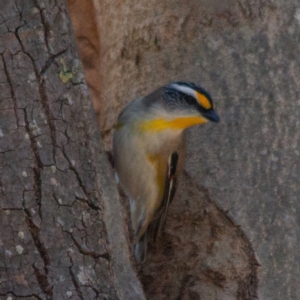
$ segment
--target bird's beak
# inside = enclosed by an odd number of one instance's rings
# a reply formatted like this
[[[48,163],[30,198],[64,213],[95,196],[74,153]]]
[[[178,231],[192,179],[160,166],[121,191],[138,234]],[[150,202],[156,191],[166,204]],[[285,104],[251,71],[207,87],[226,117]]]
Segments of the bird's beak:
[[[201,112],[204,117],[208,120],[214,122],[219,122],[220,120],[219,116],[218,115],[215,111],[211,109],[211,110],[203,112]]]

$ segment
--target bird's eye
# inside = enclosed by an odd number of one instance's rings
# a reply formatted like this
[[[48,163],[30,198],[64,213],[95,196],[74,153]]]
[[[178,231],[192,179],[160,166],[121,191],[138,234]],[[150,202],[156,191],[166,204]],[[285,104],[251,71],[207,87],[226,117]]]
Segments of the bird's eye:
[[[188,94],[185,98],[185,102],[189,105],[195,105],[195,101],[194,97],[193,97],[189,95]]]

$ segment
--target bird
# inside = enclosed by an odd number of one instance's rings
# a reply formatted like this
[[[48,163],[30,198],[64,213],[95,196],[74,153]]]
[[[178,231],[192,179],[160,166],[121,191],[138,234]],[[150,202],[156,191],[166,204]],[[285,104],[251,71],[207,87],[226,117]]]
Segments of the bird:
[[[175,81],[161,87],[148,95],[131,101],[122,111],[119,115],[114,129],[113,140],[113,157],[117,180],[121,185],[130,202],[131,225],[134,237],[133,251],[137,262],[141,264],[146,261],[147,237],[149,229],[154,227],[154,239],[158,236],[162,229],[166,219],[168,208],[172,201],[176,190],[177,179],[183,169],[186,153],[186,128],[209,122],[219,122],[220,118],[215,110],[212,98],[208,92],[200,86],[190,82]]]

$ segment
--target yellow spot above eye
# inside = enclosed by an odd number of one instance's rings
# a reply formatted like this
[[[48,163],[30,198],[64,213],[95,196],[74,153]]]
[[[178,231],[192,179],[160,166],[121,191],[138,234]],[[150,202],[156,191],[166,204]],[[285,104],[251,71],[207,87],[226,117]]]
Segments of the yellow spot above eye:
[[[140,124],[140,129],[143,131],[157,132],[162,131],[167,129],[182,130],[189,127],[208,122],[208,120],[203,117],[199,116],[195,117],[181,117],[170,120],[161,119],[157,119],[144,121]]]
[[[212,108],[211,105],[210,101],[207,98],[207,97],[202,94],[198,92],[196,92],[197,99],[200,105],[204,107],[206,109],[210,109]]]

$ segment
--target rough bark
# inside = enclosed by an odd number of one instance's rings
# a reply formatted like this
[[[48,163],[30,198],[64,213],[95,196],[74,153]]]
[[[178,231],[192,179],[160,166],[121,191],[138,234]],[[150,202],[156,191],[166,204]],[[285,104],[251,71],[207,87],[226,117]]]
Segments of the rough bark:
[[[126,238],[119,200],[102,145],[95,117],[84,78],[83,71],[77,52],[65,4],[63,0],[43,1],[39,0],[9,1],[0,0],[0,8],[0,164],[0,299],[144,299],[143,293],[131,267],[129,247]]]

